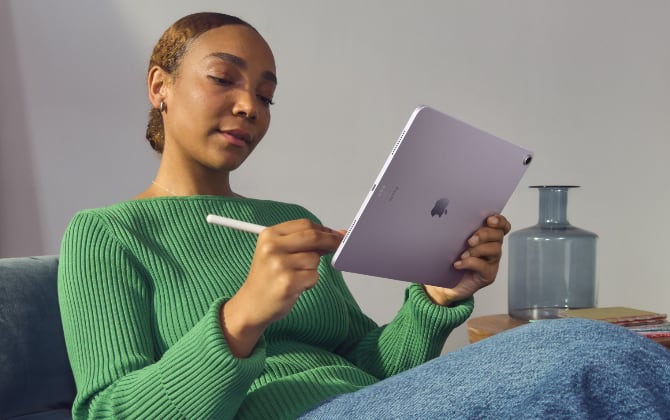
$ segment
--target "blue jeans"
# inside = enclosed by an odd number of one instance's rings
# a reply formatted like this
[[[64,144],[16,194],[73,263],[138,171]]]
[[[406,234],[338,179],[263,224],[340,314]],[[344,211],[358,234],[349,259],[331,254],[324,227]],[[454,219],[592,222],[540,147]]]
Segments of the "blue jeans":
[[[435,418],[476,419],[544,419],[549,418],[670,419],[670,351],[658,344],[618,326],[601,322],[576,319],[561,319],[535,322],[503,333],[460,349],[356,392],[340,395],[324,402],[303,415],[303,419],[428,419]]]

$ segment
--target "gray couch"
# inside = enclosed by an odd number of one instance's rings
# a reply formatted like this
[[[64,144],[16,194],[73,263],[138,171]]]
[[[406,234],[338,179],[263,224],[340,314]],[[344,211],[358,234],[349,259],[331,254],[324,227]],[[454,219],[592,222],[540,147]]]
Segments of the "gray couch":
[[[57,297],[57,256],[47,256],[12,258],[0,258],[0,419],[71,419],[71,407],[75,394],[75,385],[66,353]]]

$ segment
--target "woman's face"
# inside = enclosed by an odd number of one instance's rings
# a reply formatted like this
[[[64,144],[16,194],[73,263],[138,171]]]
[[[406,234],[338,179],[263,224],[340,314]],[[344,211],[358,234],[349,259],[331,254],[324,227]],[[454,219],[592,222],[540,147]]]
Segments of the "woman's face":
[[[185,53],[174,77],[164,86],[167,112],[163,114],[165,131],[165,145],[163,156],[187,166],[198,166],[213,170],[234,170],[246,159],[267,132],[270,121],[270,107],[277,82],[273,55],[268,45],[256,31],[244,25],[227,25],[207,31],[194,40]]]

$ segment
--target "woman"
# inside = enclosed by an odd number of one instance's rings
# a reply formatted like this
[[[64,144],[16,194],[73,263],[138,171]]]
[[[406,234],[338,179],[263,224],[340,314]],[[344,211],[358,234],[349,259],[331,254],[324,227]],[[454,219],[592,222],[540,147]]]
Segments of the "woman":
[[[435,409],[434,415],[450,414],[455,401],[445,400],[444,390],[424,396],[418,390],[432,383],[448,384],[447,377],[467,376],[423,363],[438,356],[449,333],[472,313],[474,292],[493,282],[497,273],[502,241],[511,226],[503,216],[490,217],[469,240],[470,248],[454,266],[465,273],[462,282],[453,289],[414,285],[407,287],[404,303],[393,322],[380,327],[361,312],[339,273],[330,266],[330,258],[344,234],[322,226],[316,217],[298,205],[245,198],[233,191],[228,177],[251,153],[267,132],[277,78],[273,54],[264,39],[247,23],[228,15],[202,12],[179,19],[162,35],[152,54],[146,83],[152,108],[147,134],[151,146],[162,154],[157,176],[148,188],[134,199],[107,207],[79,212],[72,220],[63,238],[59,271],[59,291],[65,335],[78,393],[73,409],[74,418],[294,418],[298,416],[347,416],[347,407],[357,407],[352,417],[421,415],[419,409]],[[208,225],[204,217],[211,212],[269,226],[259,236]],[[381,393],[403,403],[399,406],[387,402],[376,408]],[[473,410],[484,403],[466,401]],[[449,367],[448,356],[435,360]]]

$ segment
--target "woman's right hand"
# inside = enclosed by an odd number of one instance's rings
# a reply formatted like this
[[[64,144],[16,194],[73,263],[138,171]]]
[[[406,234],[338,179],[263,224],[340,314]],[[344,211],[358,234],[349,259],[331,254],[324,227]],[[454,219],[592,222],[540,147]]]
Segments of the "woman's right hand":
[[[259,235],[256,248],[247,279],[238,291],[221,309],[221,324],[230,349],[236,357],[248,357],[267,326],[287,315],[301,294],[315,286],[318,280],[318,268],[321,256],[335,251],[343,238],[343,232],[335,231],[305,219],[301,219],[282,223],[265,229]]]

